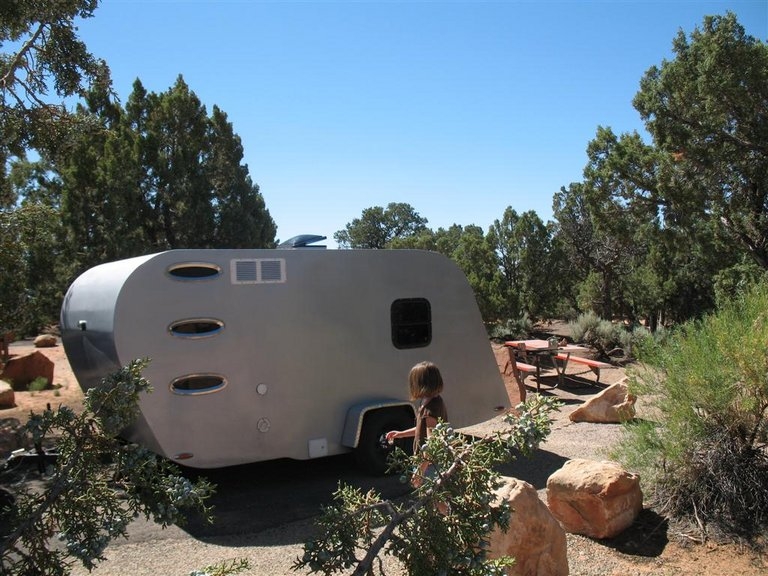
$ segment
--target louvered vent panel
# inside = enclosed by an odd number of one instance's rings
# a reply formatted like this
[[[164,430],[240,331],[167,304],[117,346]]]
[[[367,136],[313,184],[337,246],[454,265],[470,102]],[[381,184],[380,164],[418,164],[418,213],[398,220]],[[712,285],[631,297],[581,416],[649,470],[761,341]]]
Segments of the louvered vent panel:
[[[231,268],[231,280],[233,284],[249,284],[272,283],[280,283],[285,282],[285,259],[243,259],[241,260],[233,260]]]
[[[254,260],[237,260],[235,263],[235,268],[236,274],[235,281],[238,283],[254,283],[258,281],[258,275],[257,273],[258,269],[257,265],[258,261]]]
[[[279,282],[283,280],[282,269],[282,260],[263,260],[261,263],[261,280],[264,282]]]

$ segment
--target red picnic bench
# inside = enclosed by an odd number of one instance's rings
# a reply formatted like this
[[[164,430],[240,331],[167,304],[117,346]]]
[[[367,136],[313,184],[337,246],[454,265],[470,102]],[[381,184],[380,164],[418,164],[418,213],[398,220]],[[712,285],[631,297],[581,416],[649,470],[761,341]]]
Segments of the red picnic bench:
[[[511,354],[510,363],[513,369],[513,374],[518,384],[521,397],[521,401],[525,401],[526,392],[525,385],[525,378],[531,374],[536,374],[538,370],[537,366],[514,360],[514,354]],[[537,391],[538,389],[538,380],[537,382]]]
[[[566,353],[559,353],[554,356],[556,368],[557,368],[559,382],[562,382],[568,362],[574,362],[588,366],[596,376],[596,383],[599,383],[600,375],[600,370],[604,368],[612,368],[612,365],[607,363],[578,356],[572,356],[570,352]]]

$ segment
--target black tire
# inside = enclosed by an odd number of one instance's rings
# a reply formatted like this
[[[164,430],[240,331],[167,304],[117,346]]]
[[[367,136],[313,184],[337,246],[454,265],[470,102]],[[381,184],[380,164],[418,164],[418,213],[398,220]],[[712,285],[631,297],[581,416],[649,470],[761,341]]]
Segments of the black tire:
[[[412,453],[414,439],[410,438],[396,440],[393,445],[387,446],[383,438],[387,431],[408,429],[414,426],[415,420],[413,413],[406,408],[384,408],[369,413],[365,415],[359,441],[354,453],[358,465],[369,474],[381,476],[386,473],[388,465],[387,460],[394,447],[399,447],[408,454]]]

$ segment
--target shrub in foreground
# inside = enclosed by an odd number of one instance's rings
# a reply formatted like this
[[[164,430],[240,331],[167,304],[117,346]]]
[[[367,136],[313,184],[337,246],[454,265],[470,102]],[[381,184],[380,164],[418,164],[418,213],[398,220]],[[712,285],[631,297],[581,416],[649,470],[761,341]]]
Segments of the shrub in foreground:
[[[648,402],[653,420],[630,423],[619,457],[640,473],[661,510],[673,517],[692,520],[706,534],[718,533],[751,538],[768,528],[768,427],[766,420],[768,409],[768,286],[762,285],[724,305],[716,313],[678,329],[663,346],[649,338],[640,357],[652,367],[635,375],[631,388]]]
[[[186,512],[197,511],[210,520],[210,510],[206,503],[214,488],[205,480],[192,482],[182,476],[175,465],[133,444],[121,442],[116,436],[136,418],[140,394],[149,390],[149,383],[140,375],[147,361],[136,360],[106,378],[102,388],[89,390],[86,395],[84,412],[77,414],[67,407],[32,415],[26,427],[36,446],[46,446],[54,438],[58,455],[52,473],[41,489],[32,489],[24,479],[15,482],[7,493],[14,495],[3,508],[3,528],[0,540],[0,574],[11,576],[35,574],[66,575],[72,564],[77,561],[90,570],[102,559],[104,551],[112,539],[126,536],[129,523],[139,515],[165,526],[184,521]]]
[[[500,476],[494,469],[495,465],[513,458],[515,454],[530,455],[549,434],[551,421],[549,414],[559,406],[555,399],[533,394],[527,403],[517,406],[518,414],[506,416],[507,427],[497,434],[479,439],[468,438],[440,422],[426,443],[424,454],[434,465],[436,474],[425,477],[423,483],[406,499],[396,502],[382,499],[376,492],[340,485],[333,505],[326,508],[317,523],[320,536],[305,545],[303,556],[295,561],[294,569],[326,574],[343,573],[364,576],[385,574],[380,555],[387,554],[397,558],[409,576],[433,576],[437,574],[501,576],[513,561],[510,557],[492,560],[486,557],[488,536],[495,526],[507,528],[510,511],[504,504],[493,506],[494,489],[500,486]],[[392,462],[393,469],[401,473],[403,482],[409,482],[410,472],[418,467],[419,456],[407,456],[398,449]]]

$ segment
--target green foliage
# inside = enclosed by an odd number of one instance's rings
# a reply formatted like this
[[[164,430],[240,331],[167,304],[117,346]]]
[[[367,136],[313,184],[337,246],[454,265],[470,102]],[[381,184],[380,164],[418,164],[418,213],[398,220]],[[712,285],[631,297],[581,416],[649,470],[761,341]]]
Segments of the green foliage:
[[[47,389],[49,385],[48,379],[44,377],[36,377],[29,383],[27,387],[28,391],[33,392],[41,391]]]
[[[576,342],[584,343],[603,351],[609,350],[620,344],[623,330],[623,327],[601,318],[595,313],[590,311],[582,314],[575,320],[569,323],[568,327],[572,338]]]
[[[550,263],[553,254],[551,231],[532,210],[519,214],[509,206],[500,220],[495,220],[488,233],[487,241],[495,252],[500,272],[500,294],[503,304],[499,317],[515,317],[526,311],[532,318],[540,318],[549,314],[559,296],[558,285],[552,280]]]
[[[63,290],[56,272],[58,268],[57,257],[59,253],[58,240],[61,229],[57,210],[49,205],[38,203],[25,203],[16,209],[0,210],[0,330],[12,330],[20,334],[36,334],[39,328],[58,316]]]
[[[240,558],[227,562],[222,562],[208,566],[200,570],[191,571],[189,576],[225,576],[239,573],[250,568],[250,565],[247,559]]]
[[[470,225],[463,227],[452,227],[451,231],[461,231],[454,242],[451,236],[445,237],[446,243],[453,247],[448,256],[457,263],[465,274],[474,292],[482,317],[487,321],[495,320],[502,317],[502,312],[505,307],[501,293],[502,277],[499,270],[498,263],[492,244],[479,226]],[[439,246],[444,244],[439,242]]]
[[[99,118],[100,126],[79,138],[67,152],[58,155],[56,165],[62,179],[62,215],[78,266],[82,269],[107,261],[175,248],[274,248],[276,228],[258,187],[252,180],[243,161],[244,147],[224,112],[214,105],[212,115],[180,76],[170,89],[162,93],[148,93],[138,79],[124,108],[110,100],[107,94],[93,90],[79,112]],[[87,208],[94,205],[101,206],[98,212]]]
[[[766,270],[758,266],[753,261],[746,261],[720,271],[714,279],[714,289],[716,302],[719,304],[724,304],[736,298],[753,287],[761,282],[766,280]]]
[[[758,39],[748,36],[733,13],[720,16],[709,16],[687,37],[681,30],[672,43],[675,59],[650,68],[641,80],[640,89],[633,102],[660,152],[667,154],[659,169],[661,180],[655,198],[675,220],[686,224],[700,219],[712,219],[724,234],[740,244],[761,267],[768,268],[768,228],[764,200],[768,185],[765,168],[768,157],[766,146],[768,135],[761,123],[754,120],[763,113],[768,95],[768,47]]]
[[[602,303],[605,296],[604,286],[601,276],[598,272],[592,270],[587,273],[586,277],[578,286],[577,300],[578,308],[592,314],[597,317],[604,308]]]
[[[636,357],[637,351],[647,346],[646,341],[659,343],[665,340],[668,334],[664,328],[660,328],[653,332],[640,325],[629,327],[603,319],[593,312],[586,312],[578,316],[576,320],[569,322],[568,326],[572,339],[576,342],[584,343],[596,349],[599,354],[605,356],[611,351],[617,348],[622,348],[624,359]]]
[[[335,232],[334,237],[340,247],[358,249],[364,248],[371,249],[381,249],[388,248],[395,239],[405,239],[417,236],[426,229],[427,219],[419,215],[412,206],[406,203],[389,203],[385,209],[379,206],[364,209],[360,218],[356,218],[342,230]]]
[[[459,434],[446,423],[439,423],[426,442],[422,454],[410,457],[397,450],[392,461],[392,469],[401,473],[403,482],[410,481],[410,471],[417,469],[422,457],[432,463],[434,474],[426,474],[421,485],[403,502],[386,501],[373,491],[365,493],[355,487],[341,486],[334,495],[335,503],[325,509],[317,524],[319,537],[305,544],[304,555],[295,561],[294,570],[309,568],[312,573],[331,574],[353,570],[354,575],[385,574],[378,555],[383,553],[396,557],[411,576],[433,576],[437,574],[466,575],[502,575],[513,560],[508,558],[489,559],[487,555],[488,536],[495,527],[507,529],[510,511],[506,503],[495,502],[494,490],[500,486],[500,477],[494,466],[513,458],[515,454],[531,455],[550,432],[550,413],[559,406],[555,399],[533,394],[531,399],[517,407],[519,415],[506,416],[507,429],[485,438],[475,439]]]
[[[628,213],[647,214],[647,221],[660,218],[664,225],[682,233],[678,237],[685,242],[685,233],[697,238],[703,225],[715,229],[718,237],[736,245],[762,268],[768,268],[768,225],[764,200],[766,193],[767,135],[762,123],[754,121],[763,113],[768,95],[768,46],[747,34],[731,12],[723,16],[706,16],[702,25],[691,33],[688,39],[682,30],[671,44],[676,57],[651,67],[643,77],[633,103],[652,138],[652,144],[647,144],[637,132],[616,137],[609,129],[601,128],[588,148],[590,162],[584,174],[590,186],[608,196]]]
[[[768,459],[764,447],[768,439],[768,350],[768,285],[763,284],[721,307],[716,313],[682,327],[664,344],[647,340],[640,357],[653,368],[637,373],[632,382],[633,392],[644,396],[651,405],[651,413],[656,421],[635,423],[629,426],[620,457],[640,473],[662,508],[673,516],[694,519],[706,530],[710,527],[733,534],[751,537],[768,526]]]
[[[592,311],[606,318],[621,316],[633,317],[647,312],[647,308],[658,304],[656,300],[647,301],[653,291],[644,285],[638,290],[637,285],[644,280],[649,283],[659,283],[650,273],[642,280],[635,277],[647,261],[648,247],[657,241],[658,226],[655,214],[647,210],[629,209],[626,203],[616,198],[616,189],[621,189],[623,185],[619,178],[606,170],[596,170],[593,161],[585,169],[586,182],[561,189],[555,197],[553,207],[560,224],[560,235],[557,245],[563,253],[564,267],[573,286],[578,307],[581,311]],[[602,138],[607,138],[605,129],[598,129],[598,138],[590,144],[588,151],[592,156],[603,144]],[[596,155],[599,160],[603,160],[602,151]],[[638,302],[638,295],[643,295],[642,301]],[[648,266],[645,272],[652,272]]]
[[[140,375],[147,360],[136,360],[104,379],[101,387],[88,390],[85,400],[85,410],[79,416],[67,407],[32,415],[26,427],[36,445],[45,446],[53,436],[58,454],[53,474],[42,492],[18,483],[15,508],[4,518],[9,526],[0,544],[0,573],[9,575],[46,574],[64,574],[75,560],[90,570],[103,558],[103,551],[113,538],[126,537],[128,524],[136,517],[143,516],[164,526],[183,522],[186,511],[197,510],[210,521],[210,510],[206,503],[214,488],[204,480],[192,482],[180,475],[175,465],[133,444],[124,444],[115,436],[136,419],[140,395],[150,390],[148,382]]]
[[[492,338],[508,340],[521,339],[528,337],[533,328],[533,323],[527,314],[523,313],[517,319],[509,319],[502,323],[494,323],[489,326],[489,336]]]
[[[713,310],[715,299],[713,279],[725,268],[747,256],[763,269],[768,268],[766,209],[766,132],[754,119],[762,114],[768,94],[768,49],[760,40],[747,36],[733,14],[709,16],[688,37],[681,31],[673,42],[674,59],[650,68],[641,80],[640,89],[633,102],[652,138],[651,144],[637,132],[618,136],[602,125],[587,148],[589,160],[584,172],[585,182],[562,189],[553,203],[574,283],[580,286],[580,310],[593,310],[604,318],[623,317],[649,320],[654,330],[657,322],[682,321]],[[720,291],[731,292],[733,276],[721,278]]]
[[[47,96],[51,91],[62,97],[82,95],[89,85],[96,84],[107,86],[109,82],[109,71],[105,64],[89,53],[86,46],[77,36],[76,19],[93,17],[98,4],[98,0],[37,0],[33,2],[12,1],[4,2],[0,14],[0,46],[8,45],[15,48],[15,52],[0,52],[0,161],[2,167],[9,155],[22,156],[28,145],[44,151],[60,148],[77,125],[61,104],[48,102]]]

